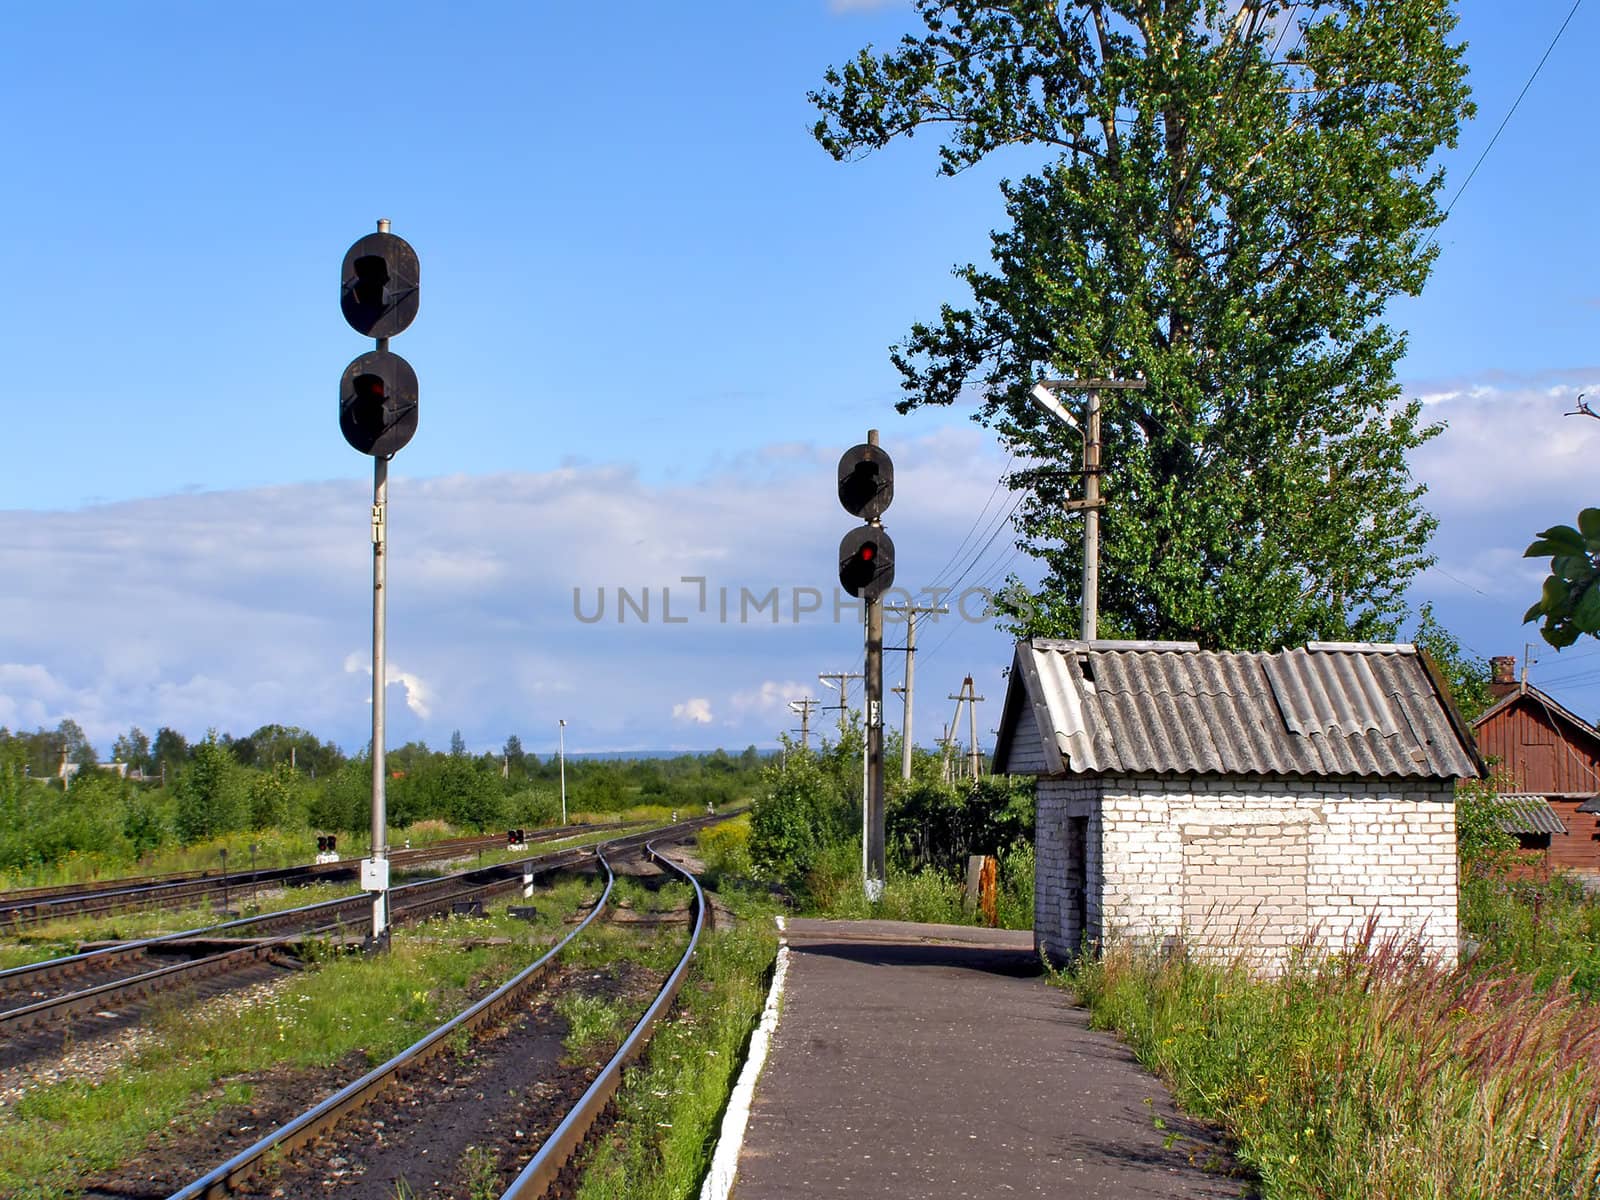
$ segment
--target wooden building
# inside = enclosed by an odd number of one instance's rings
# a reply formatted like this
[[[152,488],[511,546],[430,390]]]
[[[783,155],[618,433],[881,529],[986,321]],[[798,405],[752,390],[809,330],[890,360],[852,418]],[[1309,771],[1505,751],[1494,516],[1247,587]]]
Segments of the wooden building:
[[[1520,798],[1543,797],[1565,831],[1549,830],[1548,848],[1544,850],[1547,866],[1600,874],[1600,814],[1593,803],[1600,790],[1600,731],[1534,686],[1514,678],[1515,660],[1508,656],[1491,659],[1491,686],[1496,702],[1471,723],[1480,755],[1488,761],[1502,791]]]

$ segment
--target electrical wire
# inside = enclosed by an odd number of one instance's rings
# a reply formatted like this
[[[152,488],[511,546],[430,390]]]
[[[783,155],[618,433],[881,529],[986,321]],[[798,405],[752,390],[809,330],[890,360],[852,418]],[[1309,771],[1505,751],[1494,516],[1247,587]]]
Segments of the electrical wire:
[[[1005,482],[1016,453],[1013,449],[992,491],[968,532],[945,565],[941,567],[930,582],[929,587],[937,586],[939,579],[952,569],[966,548],[973,534],[978,528]]]
[[[1444,216],[1419,249],[1419,254],[1426,250],[1436,239],[1438,230],[1448,218],[1467,187],[1476,175],[1539,74],[1581,5],[1583,0],[1576,0],[1525,83],[1482,152],[1444,210]]]

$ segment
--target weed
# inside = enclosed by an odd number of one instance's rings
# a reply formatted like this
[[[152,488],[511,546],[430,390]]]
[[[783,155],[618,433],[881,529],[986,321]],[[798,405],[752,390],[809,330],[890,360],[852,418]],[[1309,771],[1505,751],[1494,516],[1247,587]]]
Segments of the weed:
[[[616,1100],[617,1123],[609,1137],[596,1141],[579,1183],[578,1200],[687,1200],[698,1195],[716,1136],[716,1127],[764,1001],[777,945],[768,919],[705,935],[671,1017],[659,1027],[643,1063],[629,1072]]]
[[[497,1200],[501,1192],[497,1159],[494,1153],[486,1147],[468,1146],[464,1152],[459,1163],[459,1172],[468,1200]]]
[[[567,993],[555,1002],[555,1009],[568,1023],[568,1032],[562,1043],[571,1054],[593,1044],[611,1039],[621,1016],[616,1006],[598,997],[577,993]]]

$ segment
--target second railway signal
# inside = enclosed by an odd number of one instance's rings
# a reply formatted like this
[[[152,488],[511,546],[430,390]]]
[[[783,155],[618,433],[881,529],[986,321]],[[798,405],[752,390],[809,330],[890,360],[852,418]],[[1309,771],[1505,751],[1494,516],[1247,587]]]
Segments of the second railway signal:
[[[879,520],[894,498],[893,459],[879,446],[877,430],[869,430],[867,441],[851,448],[842,455],[837,468],[838,497],[845,510],[867,522],[844,536],[839,549],[839,580],[847,593],[865,601],[865,768],[863,815],[863,875],[867,899],[875,902],[881,897],[886,874],[883,772],[882,595],[894,582],[894,545]]]

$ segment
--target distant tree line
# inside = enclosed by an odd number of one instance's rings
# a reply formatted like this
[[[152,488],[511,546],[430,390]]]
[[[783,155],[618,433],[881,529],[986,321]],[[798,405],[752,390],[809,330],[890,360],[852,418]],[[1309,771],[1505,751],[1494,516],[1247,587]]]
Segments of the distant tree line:
[[[96,856],[111,864],[129,863],[163,845],[188,846],[239,831],[270,830],[360,834],[370,828],[371,760],[366,751],[353,756],[297,727],[266,725],[241,738],[211,730],[198,743],[165,726],[152,739],[136,726],[115,739],[111,761],[126,764],[126,772],[105,770],[77,722],[66,720],[53,729],[16,732],[0,726],[0,870],[46,866],[72,855]],[[421,821],[441,821],[466,831],[539,826],[560,819],[560,771],[557,759],[528,754],[513,734],[498,753],[470,755],[458,730],[447,753],[411,741],[386,755],[388,823],[397,830]],[[644,805],[689,811],[748,797],[756,787],[765,757],[752,745],[739,754],[683,755],[672,759],[596,760],[567,758],[568,813],[615,813]],[[77,768],[62,781],[63,762]]]

